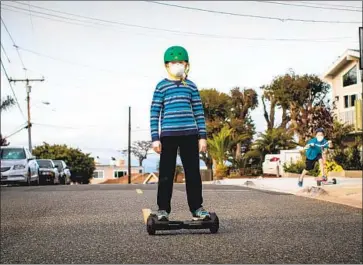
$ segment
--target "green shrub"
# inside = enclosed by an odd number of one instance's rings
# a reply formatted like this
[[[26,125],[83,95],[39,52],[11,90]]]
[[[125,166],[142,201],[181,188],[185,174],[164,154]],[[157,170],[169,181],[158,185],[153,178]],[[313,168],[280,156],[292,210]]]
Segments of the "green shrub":
[[[305,158],[301,159],[303,160],[299,160],[295,163],[288,163],[290,164],[285,163],[283,166],[285,172],[290,173],[301,174],[305,168]],[[308,174],[315,177],[319,176],[319,163],[316,163],[314,169],[309,171],[308,170]]]
[[[362,155],[360,150],[356,146],[354,147],[348,147],[347,149],[343,150],[335,150],[332,155],[334,160],[340,165],[341,165],[344,170],[362,170],[363,168],[363,164],[361,158]]]
[[[301,174],[305,167],[305,162],[302,160],[300,160],[295,163],[284,163],[283,166],[284,171],[290,173]]]

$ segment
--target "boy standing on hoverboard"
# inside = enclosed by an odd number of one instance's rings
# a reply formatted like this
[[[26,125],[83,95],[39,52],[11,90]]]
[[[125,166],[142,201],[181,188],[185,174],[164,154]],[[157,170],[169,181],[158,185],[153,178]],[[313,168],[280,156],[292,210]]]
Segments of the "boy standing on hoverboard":
[[[202,206],[203,201],[202,194],[202,184],[199,165],[200,161],[199,156],[199,152],[205,152],[207,147],[206,134],[206,128],[203,108],[199,92],[195,84],[187,78],[189,67],[189,57],[187,51],[182,47],[178,46],[174,46],[167,49],[164,55],[164,63],[168,73],[168,77],[159,82],[155,89],[151,106],[150,121],[151,134],[153,150],[160,155],[160,163],[158,187],[157,202],[159,208],[157,214],[158,220],[169,220],[169,215],[171,211],[171,202],[178,147],[180,150],[180,154],[185,173],[187,197],[189,208],[194,218],[204,220],[210,218],[210,214]],[[159,137],[159,118],[161,121],[161,133]]]
[[[326,174],[324,165],[326,160],[326,155],[327,149],[332,147],[331,141],[327,141],[324,137],[324,129],[320,128],[316,130],[316,137],[315,137],[308,141],[307,145],[305,146],[306,152],[306,166],[299,178],[298,184],[299,188],[303,186],[303,179],[307,172],[314,169],[316,163],[319,162],[319,166],[322,171],[322,178],[317,182],[326,180]]]

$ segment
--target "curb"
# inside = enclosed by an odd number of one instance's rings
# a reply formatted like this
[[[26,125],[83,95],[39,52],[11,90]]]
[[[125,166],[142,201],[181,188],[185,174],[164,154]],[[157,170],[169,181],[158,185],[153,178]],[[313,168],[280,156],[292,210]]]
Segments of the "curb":
[[[296,192],[290,192],[271,188],[259,185],[257,185],[252,181],[247,181],[243,184],[231,184],[221,183],[221,181],[217,181],[212,184],[225,185],[234,185],[246,187],[255,190],[262,190],[275,192],[288,194],[297,196],[302,197],[324,201],[337,204],[344,205],[352,207],[359,209],[362,209],[362,204],[358,205],[351,201],[343,201],[339,200],[339,197],[331,196],[329,196],[329,192],[324,189],[320,187],[310,186],[306,187],[303,189]],[[303,194],[305,189],[308,193]]]

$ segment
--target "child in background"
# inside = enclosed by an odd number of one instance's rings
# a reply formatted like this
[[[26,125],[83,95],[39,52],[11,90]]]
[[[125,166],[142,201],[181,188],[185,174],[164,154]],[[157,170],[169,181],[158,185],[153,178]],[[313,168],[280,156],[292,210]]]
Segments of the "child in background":
[[[306,166],[299,178],[298,184],[299,188],[303,186],[303,179],[307,172],[314,169],[316,163],[319,162],[319,166],[322,171],[322,179],[318,180],[319,181],[326,180],[326,174],[324,165],[326,160],[326,153],[328,148],[332,148],[332,143],[324,138],[324,133],[325,135],[324,129],[320,128],[316,130],[316,137],[310,139],[305,147],[306,151]]]

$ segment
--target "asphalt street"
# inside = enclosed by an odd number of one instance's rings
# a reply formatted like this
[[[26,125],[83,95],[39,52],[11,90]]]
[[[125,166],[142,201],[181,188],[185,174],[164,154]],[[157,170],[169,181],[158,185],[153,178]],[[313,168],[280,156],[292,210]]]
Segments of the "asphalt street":
[[[206,209],[217,213],[220,220],[220,233],[212,234],[207,230],[190,230],[162,231],[153,236],[148,236],[143,220],[142,209],[148,208],[156,210],[156,185],[75,185],[66,186],[1,187],[1,263],[162,263],[166,264],[187,263],[332,263],[362,263],[362,210],[332,203],[291,195],[249,189],[244,187],[213,185],[204,185],[204,205]],[[184,185],[178,183],[174,188],[171,220],[190,220],[191,216],[188,210]]]

